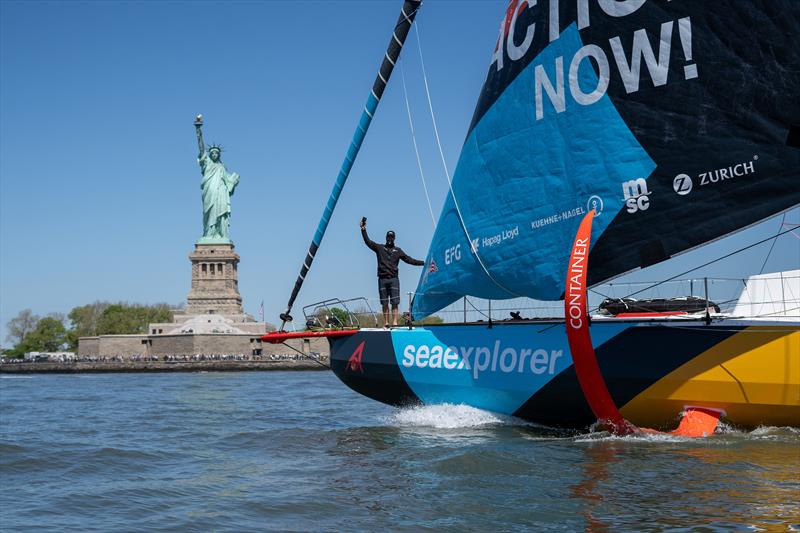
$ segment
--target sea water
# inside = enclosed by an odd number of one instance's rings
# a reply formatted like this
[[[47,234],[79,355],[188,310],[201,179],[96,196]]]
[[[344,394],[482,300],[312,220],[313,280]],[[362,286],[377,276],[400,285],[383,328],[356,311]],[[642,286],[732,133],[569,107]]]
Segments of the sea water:
[[[5,531],[720,531],[800,531],[800,431],[786,427],[742,431],[725,426],[712,438],[695,440],[666,436],[614,437],[604,433],[558,431],[465,406],[443,405],[397,409],[373,402],[347,389],[330,372],[256,372],[246,373],[112,374],[0,376],[0,530]]]

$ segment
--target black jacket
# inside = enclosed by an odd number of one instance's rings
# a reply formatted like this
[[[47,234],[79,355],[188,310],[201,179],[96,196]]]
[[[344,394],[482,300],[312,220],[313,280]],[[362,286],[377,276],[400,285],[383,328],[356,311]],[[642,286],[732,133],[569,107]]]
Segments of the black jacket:
[[[420,266],[424,265],[424,262],[413,258],[409,256],[400,248],[396,246],[388,246],[384,244],[379,244],[369,239],[366,229],[361,230],[363,240],[368,247],[376,253],[377,261],[377,270],[378,278],[383,279],[395,278],[398,277],[398,265],[400,260],[412,265]]]

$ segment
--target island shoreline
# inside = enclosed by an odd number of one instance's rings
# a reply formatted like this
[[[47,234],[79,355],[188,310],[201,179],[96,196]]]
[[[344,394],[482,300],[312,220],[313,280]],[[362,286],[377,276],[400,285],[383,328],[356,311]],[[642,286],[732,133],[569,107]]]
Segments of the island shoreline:
[[[66,374],[89,373],[153,373],[215,371],[229,372],[252,371],[306,371],[313,370],[318,371],[329,370],[327,363],[308,360],[306,361],[209,361],[143,362],[91,362],[57,363],[44,362],[28,363],[7,363],[0,365],[0,374]]]

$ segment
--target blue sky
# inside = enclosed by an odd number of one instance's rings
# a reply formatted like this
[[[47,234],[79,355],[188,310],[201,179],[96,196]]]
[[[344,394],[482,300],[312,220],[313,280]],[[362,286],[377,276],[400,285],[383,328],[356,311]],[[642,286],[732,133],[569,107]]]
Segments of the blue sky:
[[[267,320],[275,321],[282,310],[367,96],[399,10],[400,2],[44,2],[0,2],[0,320],[3,345],[6,322],[24,307],[42,315],[98,300],[180,303],[189,291],[190,270],[187,256],[203,229],[193,116],[204,114],[206,140],[223,144],[225,165],[242,176],[233,201],[231,233],[240,256],[240,287],[246,310],[255,315],[263,298]],[[376,295],[374,258],[359,240],[358,220],[365,215],[376,241],[390,227],[398,233],[398,242],[411,256],[424,257],[433,231],[412,148],[398,70],[386,92],[298,303],[307,303],[331,296]],[[422,45],[446,160],[453,169],[491,56],[505,2],[495,1],[452,2],[428,0],[420,15]],[[403,60],[434,212],[440,209],[447,189],[427,112],[415,38],[412,33]],[[676,260],[674,264],[633,275],[653,279],[775,233],[779,218]],[[768,245],[715,268],[717,275],[741,275],[760,270]],[[790,234],[780,239],[766,270],[798,267],[797,239]],[[405,265],[400,271],[403,290],[413,290],[419,270]],[[797,223],[797,209],[786,218]]]

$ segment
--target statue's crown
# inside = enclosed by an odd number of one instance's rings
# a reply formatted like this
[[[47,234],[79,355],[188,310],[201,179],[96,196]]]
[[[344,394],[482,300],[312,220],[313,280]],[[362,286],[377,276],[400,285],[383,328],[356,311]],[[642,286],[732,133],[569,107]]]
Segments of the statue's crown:
[[[218,151],[220,154],[223,150],[223,149],[221,145],[216,144],[212,144],[209,148],[208,151],[210,152],[214,150]]]

